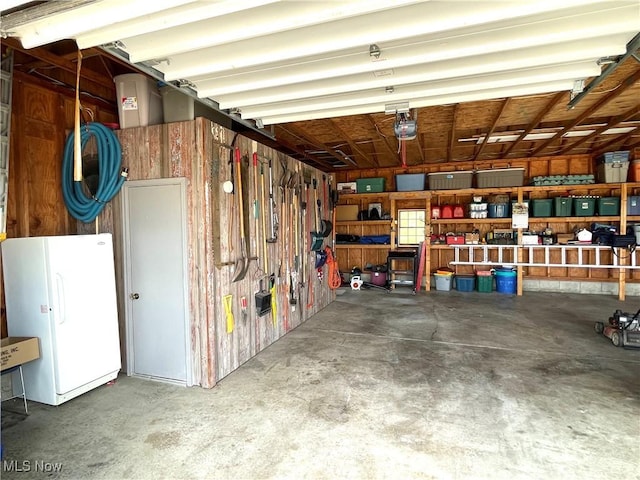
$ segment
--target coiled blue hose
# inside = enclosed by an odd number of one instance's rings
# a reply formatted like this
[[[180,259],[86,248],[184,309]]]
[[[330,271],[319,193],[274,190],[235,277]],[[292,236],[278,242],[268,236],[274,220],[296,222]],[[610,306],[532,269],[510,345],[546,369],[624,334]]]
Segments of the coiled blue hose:
[[[99,180],[97,189],[93,197],[83,186],[83,181],[73,181],[74,134],[73,130],[67,138],[64,151],[62,170],[62,188],[64,200],[68,210],[73,217],[85,223],[90,223],[99,215],[106,205],[118,192],[126,180],[127,170],[121,168],[121,146],[116,136],[110,129],[99,123],[89,123],[81,127],[81,145],[83,150],[90,138],[95,136],[98,158]]]

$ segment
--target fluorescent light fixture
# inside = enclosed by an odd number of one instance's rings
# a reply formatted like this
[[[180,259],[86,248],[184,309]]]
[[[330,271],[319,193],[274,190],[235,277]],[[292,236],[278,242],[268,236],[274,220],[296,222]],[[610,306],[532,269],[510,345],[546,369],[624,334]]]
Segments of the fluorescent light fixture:
[[[166,30],[180,26],[253,8],[280,0],[226,0],[224,1],[216,1],[214,6],[209,2],[196,1],[185,5],[180,5],[148,15],[143,16],[120,22],[109,27],[91,31],[77,36],[76,41],[79,48],[84,49],[109,43],[116,39],[131,38],[131,46],[141,55],[149,54],[144,52],[157,52],[166,49],[167,44],[174,45],[177,31],[170,34]],[[140,43],[138,39],[144,35],[146,39],[146,45]],[[154,41],[154,36],[162,36],[159,44]],[[167,35],[174,37],[171,42],[166,43]],[[164,54],[165,56],[176,52],[172,51]],[[152,54],[147,58],[153,58]]]
[[[128,0],[110,0],[97,2],[44,17],[13,29],[12,34],[20,39],[24,48],[33,48],[64,39],[73,38],[81,34],[110,26],[119,22],[155,13],[169,8],[194,2],[196,0],[158,0],[139,2]],[[112,37],[112,41],[118,40]]]
[[[492,99],[545,93],[571,90],[573,80],[561,80],[553,82],[544,82],[536,84],[511,86],[502,88],[491,88],[486,90],[468,91],[445,95],[411,99],[411,108],[415,108]],[[266,125],[327,118],[385,112],[385,102],[375,103],[370,103],[340,108],[320,110],[310,110],[303,112],[262,117],[263,123]]]
[[[222,72],[259,65],[273,65],[279,62],[299,62],[300,58],[333,52],[339,56],[346,50],[369,45],[373,37],[387,55],[385,42],[403,41],[410,44],[406,39],[439,32],[441,49],[447,49],[442,44],[454,40],[456,28],[467,38],[458,39],[458,44],[464,44],[469,51],[467,55],[484,53],[485,42],[472,47],[473,39],[468,35],[491,28],[487,24],[508,19],[512,26],[521,17],[523,24],[532,23],[526,16],[547,13],[542,17],[549,21],[558,9],[577,6],[571,13],[578,16],[581,11],[590,11],[596,8],[577,1],[563,2],[467,2],[464,9],[451,8],[450,2],[420,2],[415,4],[302,28],[295,28],[265,37],[259,36],[173,56],[170,68],[163,70],[166,79],[211,75],[216,72]],[[532,29],[549,38],[545,43],[556,43],[582,37],[575,35],[574,30],[582,28],[565,22],[563,30],[550,35],[545,22],[541,22]],[[601,14],[599,20],[594,19],[589,25],[589,33],[584,32],[583,37],[598,36],[597,24],[604,21]],[[368,53],[362,52],[371,69],[389,68],[387,61],[371,62]],[[502,38],[494,39],[493,43],[502,51],[510,45]],[[132,61],[145,60],[131,48],[130,53]],[[609,33],[613,30],[610,24],[601,30]],[[444,32],[449,32],[448,38],[443,39]],[[531,45],[523,42],[522,47]],[[601,4],[597,10],[604,10]],[[633,28],[637,29],[637,21]]]
[[[416,98],[423,98],[433,96],[453,95],[469,90],[481,90],[501,88],[561,80],[568,80],[572,87],[574,79],[599,75],[600,69],[595,62],[586,62],[504,72],[493,74],[435,81],[416,85],[396,86],[395,93],[389,94],[379,89],[365,90],[350,94],[334,95],[287,102],[248,106],[242,108],[244,118],[269,117],[312,110],[320,110],[344,108],[352,105],[378,103],[384,104]]]
[[[507,133],[503,134],[490,136],[487,143],[503,143],[515,141],[519,138],[519,134],[517,133],[512,134]],[[538,133],[528,133],[523,139],[523,141],[531,141],[548,139],[552,138],[557,134],[554,132],[540,132]],[[637,128],[635,127],[614,127],[601,132],[602,135],[617,135],[631,132]],[[596,130],[572,130],[564,134],[563,137],[584,137],[593,134]],[[479,144],[484,143],[485,135],[481,135],[477,137],[458,139],[458,142],[471,142]]]
[[[203,66],[202,71],[189,76],[197,83],[202,96],[217,96],[322,79],[328,79],[361,73],[428,63],[464,57],[471,61],[475,57],[503,51],[510,57],[518,56],[517,50],[545,46],[556,47],[555,56],[560,57],[563,51],[575,50],[575,44],[583,41],[594,49],[588,57],[581,53],[570,61],[586,58],[599,58],[604,55],[611,55],[611,51],[625,53],[627,40],[637,32],[637,10],[627,6],[627,10],[599,11],[567,17],[525,21],[518,25],[518,18],[502,25],[492,25],[492,29],[488,31],[478,28],[474,31],[448,32],[443,39],[441,34],[429,34],[407,40],[399,40],[385,46],[385,60],[372,64],[360,45],[349,48],[345,45],[338,55],[311,54],[304,48],[313,42],[313,38],[298,38],[296,42],[305,51],[299,59],[279,62],[272,61],[268,49],[259,55],[245,48],[260,48],[259,45],[237,45],[229,50],[215,49],[206,59],[207,66]],[[165,71],[166,78],[170,78],[174,72]],[[195,57],[194,61],[203,64],[203,59]],[[522,56],[520,62],[526,61],[528,57]],[[255,62],[248,57],[255,57]]]
[[[220,46],[234,45],[236,61],[228,57],[221,63],[239,66],[244,59],[260,53],[265,54],[258,62],[281,60],[300,56],[301,51],[297,45],[308,43],[321,48],[316,53],[346,49],[350,43],[339,46],[328,30],[339,33],[342,28],[356,28],[366,18],[378,18],[378,25],[384,15],[400,15],[404,4],[416,9],[415,0],[399,0],[391,1],[374,0],[365,2],[281,2],[258,9],[254,12],[242,13],[219,19],[214,19],[180,27],[173,33],[174,39],[169,45],[163,31],[127,40],[132,61],[139,62],[150,56],[156,56],[158,48],[168,55],[176,55],[176,68],[184,68],[180,60],[183,52],[192,52],[201,60],[226,57],[228,50]],[[293,57],[280,53],[284,51],[295,52]],[[369,25],[366,30],[372,33],[377,27]],[[283,51],[278,45],[287,46]],[[192,58],[186,53],[185,58]]]
[[[370,72],[336,77],[329,79],[302,82],[298,84],[285,84],[278,86],[250,91],[249,86],[238,93],[214,96],[222,108],[239,107],[257,104],[269,103],[358,91],[364,89],[385,88],[391,83],[396,87],[408,84],[451,78],[485,74],[551,65],[573,64],[583,61],[592,62],[594,72],[601,72],[596,70],[598,55],[606,51],[623,52],[625,36],[616,36],[616,42],[604,42],[600,39],[583,40],[557,45],[530,48],[447,60],[398,68],[393,76],[393,80],[373,77]],[[201,96],[209,96],[209,92],[199,82],[198,89]]]

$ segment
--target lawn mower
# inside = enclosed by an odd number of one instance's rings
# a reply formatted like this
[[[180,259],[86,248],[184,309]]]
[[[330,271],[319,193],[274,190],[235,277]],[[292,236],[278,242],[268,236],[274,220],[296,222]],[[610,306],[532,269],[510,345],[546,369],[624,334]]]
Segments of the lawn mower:
[[[618,309],[614,312],[613,316],[609,317],[607,326],[602,322],[595,322],[595,330],[598,334],[602,334],[606,337],[610,339],[614,346],[619,347],[640,347],[640,309],[635,314],[625,313]]]

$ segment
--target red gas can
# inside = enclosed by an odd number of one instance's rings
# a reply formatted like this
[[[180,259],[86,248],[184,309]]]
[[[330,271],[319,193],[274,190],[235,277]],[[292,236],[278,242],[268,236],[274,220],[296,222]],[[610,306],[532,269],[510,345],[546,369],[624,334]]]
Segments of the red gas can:
[[[431,219],[437,219],[441,218],[441,210],[440,206],[431,206]]]
[[[441,212],[441,218],[445,219],[449,219],[453,218],[453,209],[450,205],[446,205],[442,207]]]
[[[455,205],[453,209],[453,218],[464,218],[464,209],[462,205]]]

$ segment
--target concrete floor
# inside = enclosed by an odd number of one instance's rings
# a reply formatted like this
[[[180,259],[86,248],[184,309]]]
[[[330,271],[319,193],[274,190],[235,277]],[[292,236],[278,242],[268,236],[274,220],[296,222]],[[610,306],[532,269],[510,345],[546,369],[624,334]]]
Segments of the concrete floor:
[[[102,387],[56,408],[30,402],[31,415],[26,418],[5,411],[21,406],[13,400],[4,404],[2,440],[6,460],[30,461],[31,473],[3,472],[2,478],[154,479],[165,478],[294,479],[598,479],[640,479],[640,350],[619,349],[593,331],[593,321],[606,319],[617,307],[634,312],[640,305],[638,297],[623,303],[610,296],[527,293],[522,297],[497,294],[442,292],[413,296],[399,291],[389,294],[377,291],[345,291],[333,304],[220,382],[215,389],[187,388],[122,376],[115,385]],[[34,472],[36,461],[62,464],[60,474]]]

